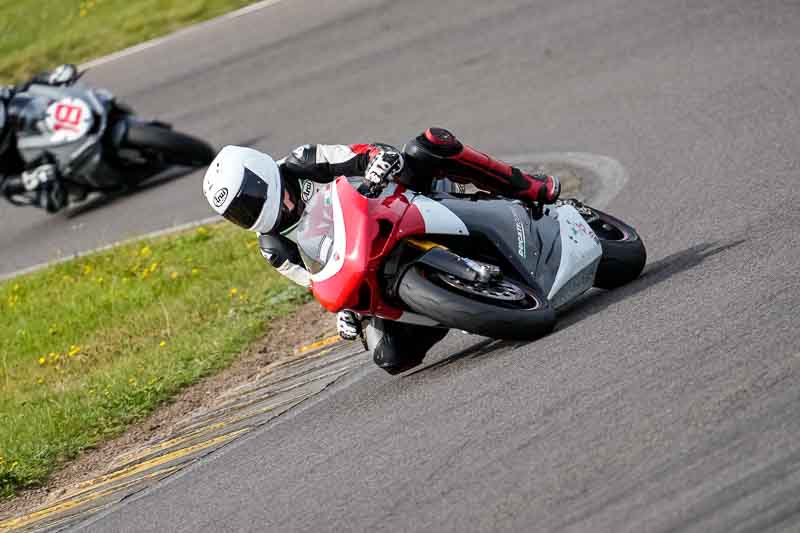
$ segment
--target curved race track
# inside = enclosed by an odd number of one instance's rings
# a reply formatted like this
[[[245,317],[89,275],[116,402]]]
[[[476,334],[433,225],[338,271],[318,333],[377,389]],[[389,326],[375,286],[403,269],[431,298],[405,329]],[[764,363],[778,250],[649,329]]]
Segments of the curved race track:
[[[161,45],[95,68],[89,80],[112,88],[145,115],[154,115],[218,143],[246,143],[278,153],[305,142],[401,141],[430,123],[447,125],[468,142],[497,154],[567,151],[612,155],[626,166],[631,179],[608,208],[641,230],[651,257],[644,277],[624,289],[592,295],[562,319],[556,333],[532,344],[487,343],[455,332],[434,351],[425,370],[394,379],[371,367],[330,389],[323,397],[80,526],[92,531],[413,531],[759,531],[800,529],[800,284],[798,280],[800,139],[800,5],[791,1],[594,0],[558,2],[396,2],[287,0],[271,7],[179,36]],[[103,241],[207,216],[196,174],[70,218],[2,210],[2,269],[7,271]]]

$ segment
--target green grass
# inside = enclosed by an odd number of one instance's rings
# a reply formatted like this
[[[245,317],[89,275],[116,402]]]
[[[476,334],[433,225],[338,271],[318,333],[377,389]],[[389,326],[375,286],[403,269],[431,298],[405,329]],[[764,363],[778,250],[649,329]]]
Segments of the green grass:
[[[268,330],[269,319],[290,312],[309,297],[307,291],[293,285],[265,265],[252,234],[228,224],[202,227],[179,235],[135,243],[61,264],[26,276],[0,283],[0,498],[12,496],[19,489],[41,484],[53,469],[82,450],[120,433],[131,422],[139,420],[182,388],[228,365],[248,344]]]
[[[38,72],[66,62],[76,64],[170,32],[187,25],[216,16],[254,2],[254,0],[0,0],[0,83],[19,82]]]

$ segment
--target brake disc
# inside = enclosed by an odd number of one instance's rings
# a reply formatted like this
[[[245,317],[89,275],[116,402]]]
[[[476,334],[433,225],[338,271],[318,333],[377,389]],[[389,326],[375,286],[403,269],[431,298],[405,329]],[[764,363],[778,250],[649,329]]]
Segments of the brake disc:
[[[440,280],[454,288],[464,292],[485,298],[511,302],[524,300],[526,296],[525,292],[515,284],[505,280],[494,280],[485,283],[468,281],[459,278],[451,274],[443,273],[437,273],[436,275]]]

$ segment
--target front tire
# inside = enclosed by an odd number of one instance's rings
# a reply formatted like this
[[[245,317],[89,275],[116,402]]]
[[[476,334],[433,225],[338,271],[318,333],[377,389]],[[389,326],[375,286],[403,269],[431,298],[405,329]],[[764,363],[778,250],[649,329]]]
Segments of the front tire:
[[[504,278],[503,282],[512,284],[525,293],[523,301],[511,303],[478,296],[473,291],[465,292],[443,282],[441,276],[445,274],[420,265],[414,265],[408,269],[400,283],[398,293],[403,302],[415,312],[430,317],[445,326],[492,338],[519,340],[534,340],[550,332],[555,327],[556,315],[548,301],[539,291],[522,285],[508,278]]]
[[[211,146],[203,141],[183,133],[174,131],[160,124],[130,121],[128,129],[122,144],[124,148],[132,148],[140,151],[145,155],[155,153],[165,163],[193,167],[199,167],[209,165],[214,157],[214,152]]]

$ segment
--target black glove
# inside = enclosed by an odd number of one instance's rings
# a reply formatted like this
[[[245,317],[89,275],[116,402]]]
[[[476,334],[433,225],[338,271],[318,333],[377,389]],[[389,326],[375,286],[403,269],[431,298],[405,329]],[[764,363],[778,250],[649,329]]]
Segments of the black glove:
[[[392,180],[403,171],[404,164],[404,160],[402,156],[399,152],[395,151],[384,150],[372,159],[367,166],[364,178],[366,183],[372,186],[377,186]]]
[[[67,192],[60,178],[56,165],[52,164],[42,164],[34,169],[21,173],[21,183],[33,203],[51,213],[55,213],[67,205]]]

